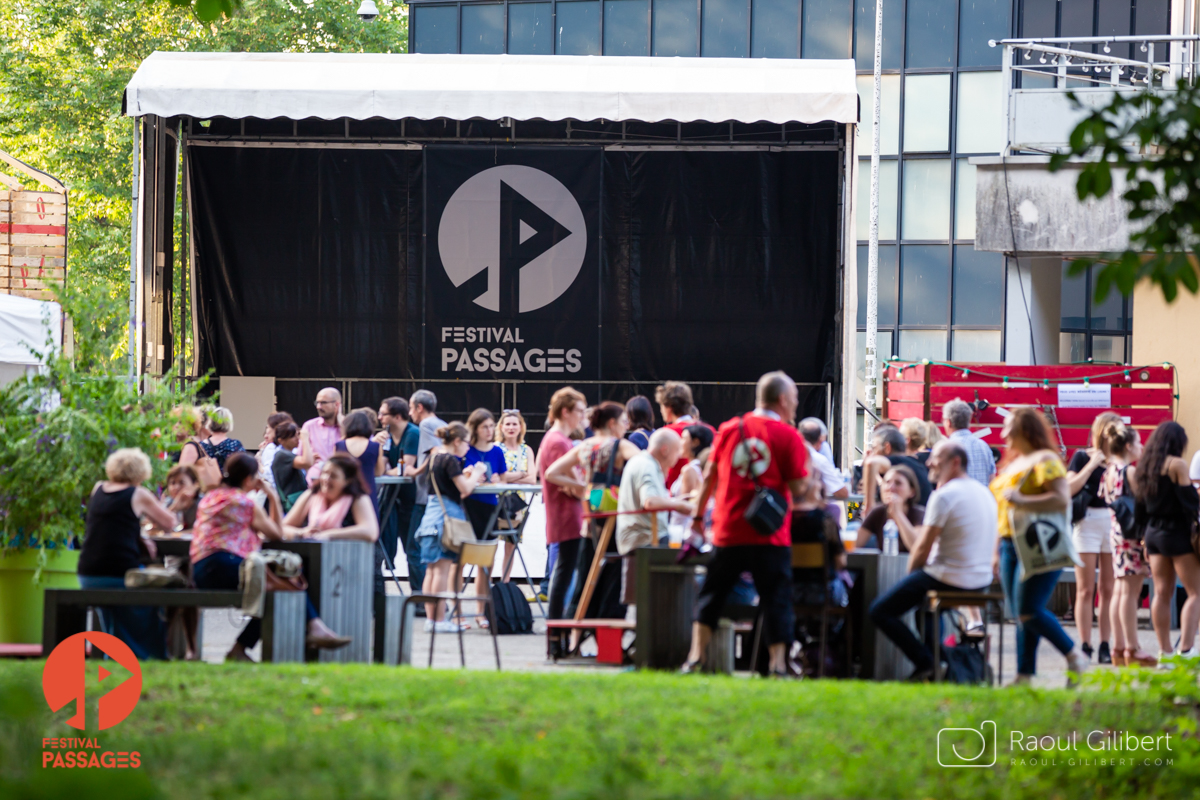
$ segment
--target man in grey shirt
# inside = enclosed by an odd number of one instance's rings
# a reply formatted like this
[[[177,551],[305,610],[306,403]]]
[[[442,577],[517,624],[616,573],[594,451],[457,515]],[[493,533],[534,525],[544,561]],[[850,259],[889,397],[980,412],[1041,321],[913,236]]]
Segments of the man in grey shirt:
[[[411,420],[419,426],[419,439],[415,477],[415,503],[409,527],[404,537],[404,548],[409,567],[410,589],[419,592],[423,584],[425,568],[420,561],[419,548],[415,536],[423,518],[431,487],[428,466],[429,452],[441,443],[435,432],[448,423],[436,416],[437,397],[432,391],[422,389],[415,392],[409,402]]]
[[[973,412],[972,406],[957,397],[943,406],[943,427],[947,437],[963,448],[967,456],[967,476],[987,486],[996,472],[995,460],[990,447],[970,432],[969,427]]]

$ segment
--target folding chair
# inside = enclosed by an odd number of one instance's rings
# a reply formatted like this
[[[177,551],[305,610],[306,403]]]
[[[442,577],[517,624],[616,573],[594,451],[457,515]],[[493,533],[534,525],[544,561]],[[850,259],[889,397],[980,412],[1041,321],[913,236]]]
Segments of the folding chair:
[[[490,594],[482,595],[446,592],[444,593],[410,594],[404,598],[401,613],[401,642],[404,635],[403,627],[409,616],[405,613],[408,602],[431,602],[454,601],[454,612],[450,619],[461,619],[461,605],[463,601],[486,603],[486,614],[492,639],[497,670],[501,669],[500,657],[496,632],[497,624]],[[479,569],[490,587],[490,571],[495,559],[498,541],[463,543],[459,563],[463,566],[474,566]],[[465,651],[462,632],[460,624],[458,634],[461,666],[465,668]],[[436,625],[431,634],[428,666],[432,667],[436,635]]]

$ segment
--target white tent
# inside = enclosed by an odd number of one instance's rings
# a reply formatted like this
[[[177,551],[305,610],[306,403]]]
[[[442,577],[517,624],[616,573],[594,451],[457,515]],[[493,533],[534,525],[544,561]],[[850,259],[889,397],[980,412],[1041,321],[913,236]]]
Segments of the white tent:
[[[126,113],[132,115],[247,118],[460,119],[663,121],[857,123],[858,101],[853,60],[477,55],[427,55],[156,52],[144,60],[126,88]]]
[[[62,311],[58,303],[31,299],[12,295],[0,294],[0,385],[16,380],[29,371],[36,368],[44,362],[33,352],[46,353],[47,342],[52,339],[54,350],[60,349],[62,344]]]

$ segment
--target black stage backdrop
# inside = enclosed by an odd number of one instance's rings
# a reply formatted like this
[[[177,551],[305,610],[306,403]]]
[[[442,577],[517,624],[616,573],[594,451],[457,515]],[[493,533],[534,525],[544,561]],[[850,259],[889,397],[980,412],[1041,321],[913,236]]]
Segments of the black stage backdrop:
[[[550,391],[573,380],[637,382],[602,386],[602,396],[623,400],[664,380],[742,382],[782,367],[799,382],[833,382],[838,328],[838,155],[834,152],[603,151],[585,147],[484,147],[446,145],[417,150],[378,151],[190,146],[201,368],[221,373],[315,379],[314,384],[278,383],[279,406],[307,419],[318,382],[333,378],[396,378],[355,390],[354,405],[373,404],[388,393],[405,393],[424,379],[548,381],[554,386],[520,385],[517,401],[537,428]],[[746,387],[696,386],[696,401],[706,419],[717,423],[753,403]],[[484,384],[434,385],[451,419],[477,405],[498,406],[499,394]],[[824,415],[824,389],[802,393],[802,411]]]

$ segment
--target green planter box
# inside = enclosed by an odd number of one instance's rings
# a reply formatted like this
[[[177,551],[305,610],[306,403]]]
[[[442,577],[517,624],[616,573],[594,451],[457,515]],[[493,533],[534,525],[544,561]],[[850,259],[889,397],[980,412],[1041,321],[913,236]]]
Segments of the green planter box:
[[[0,551],[0,643],[11,644],[19,643],[36,644],[42,641],[43,606],[44,590],[48,588],[80,588],[76,572],[80,551],[76,550],[55,549],[47,551],[47,561],[38,582],[34,582],[39,552],[35,550]]]

